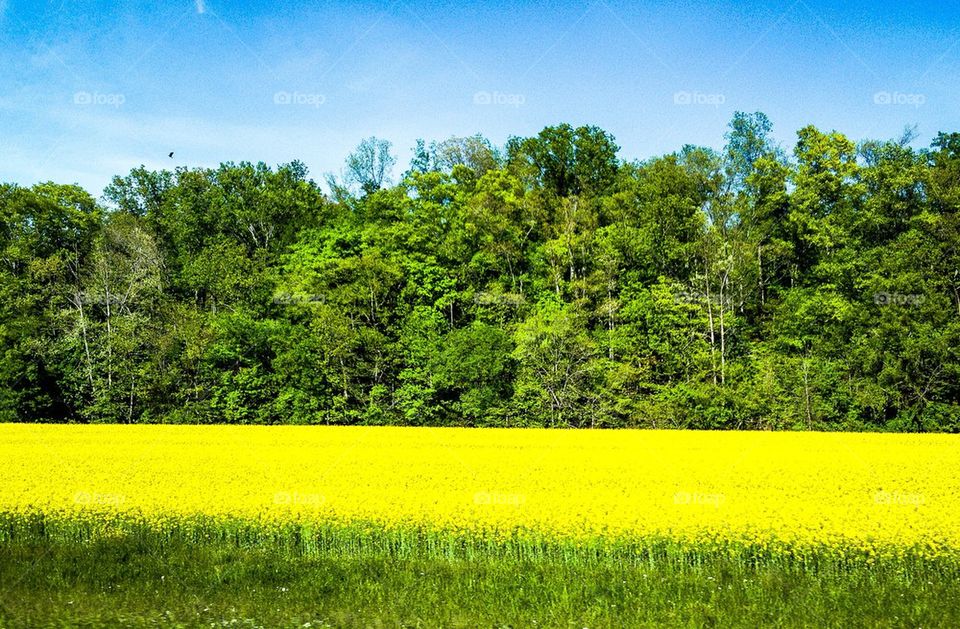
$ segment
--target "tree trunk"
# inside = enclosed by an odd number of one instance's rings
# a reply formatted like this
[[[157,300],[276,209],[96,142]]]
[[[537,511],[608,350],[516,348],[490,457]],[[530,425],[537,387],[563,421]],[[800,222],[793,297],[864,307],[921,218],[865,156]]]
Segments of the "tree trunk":
[[[725,358],[726,348],[725,311],[725,288],[728,282],[728,270],[725,270],[720,284],[719,293],[719,310],[720,342],[721,346],[720,355],[721,366],[720,379],[721,385],[725,384]]]
[[[717,384],[716,369],[715,346],[715,331],[712,302],[712,297],[710,290],[709,268],[706,259],[704,265],[705,271],[704,281],[706,302],[708,314],[710,345],[711,361],[711,373],[714,386]]]

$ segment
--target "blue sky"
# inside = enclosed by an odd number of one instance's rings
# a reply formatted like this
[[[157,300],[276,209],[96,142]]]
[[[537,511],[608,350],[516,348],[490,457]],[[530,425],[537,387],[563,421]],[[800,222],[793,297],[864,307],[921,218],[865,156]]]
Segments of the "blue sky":
[[[776,137],[790,149],[797,129],[807,124],[841,131],[854,139],[899,137],[905,125],[917,125],[919,146],[927,145],[937,131],[960,129],[960,2],[771,0],[759,2],[701,1],[466,3],[395,1],[369,3],[214,0],[170,0],[163,2],[0,0],[0,181],[80,183],[98,196],[111,177],[137,167],[214,166],[223,161],[305,162],[318,182],[326,172],[339,172],[346,154],[370,134],[393,141],[402,171],[417,137],[432,140],[481,132],[499,145],[511,135],[532,135],[548,123],[596,124],[614,134],[626,159],[641,159],[672,151],[687,143],[720,147],[733,111],[765,111],[774,123]]]

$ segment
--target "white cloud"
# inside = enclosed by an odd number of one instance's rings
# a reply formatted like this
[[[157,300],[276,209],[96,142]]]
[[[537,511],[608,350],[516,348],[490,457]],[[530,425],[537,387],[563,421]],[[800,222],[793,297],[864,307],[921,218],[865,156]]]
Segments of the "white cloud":
[[[198,14],[204,14],[206,11],[206,4],[205,0],[195,0],[196,8]],[[0,0],[0,3],[4,2],[6,0]]]

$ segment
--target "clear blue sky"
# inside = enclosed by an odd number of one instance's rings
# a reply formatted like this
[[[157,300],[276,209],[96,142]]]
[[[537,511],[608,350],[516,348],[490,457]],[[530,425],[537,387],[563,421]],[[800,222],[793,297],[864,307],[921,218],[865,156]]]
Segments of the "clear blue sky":
[[[364,137],[372,135],[392,140],[403,170],[418,136],[430,140],[482,132],[497,144],[559,122],[596,124],[616,135],[623,158],[641,159],[675,150],[687,143],[721,147],[726,124],[735,110],[764,111],[774,121],[776,137],[790,149],[798,128],[811,123],[858,139],[898,137],[905,125],[918,125],[918,145],[926,145],[939,130],[960,130],[960,2],[771,0],[759,2],[701,1],[466,3],[394,1],[368,3],[216,0],[172,0],[152,2],[81,0],[0,0],[0,181],[79,183],[98,195],[111,177],[137,167],[214,166],[223,161],[306,162],[315,180],[340,169],[345,155]]]

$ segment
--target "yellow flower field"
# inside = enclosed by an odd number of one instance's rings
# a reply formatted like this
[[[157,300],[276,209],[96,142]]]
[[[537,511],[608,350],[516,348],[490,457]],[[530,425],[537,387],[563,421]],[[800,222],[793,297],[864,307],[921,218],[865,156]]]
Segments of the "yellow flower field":
[[[960,437],[948,435],[617,431],[357,427],[110,426],[0,425],[0,513],[40,513],[59,518],[84,518],[115,514],[142,516],[158,523],[195,515],[222,516],[266,523],[303,522],[332,523],[371,522],[389,527],[417,526],[450,531],[521,532],[566,539],[641,539],[647,537],[785,545],[792,548],[831,547],[883,552],[912,549],[926,555],[955,554],[960,548]]]

